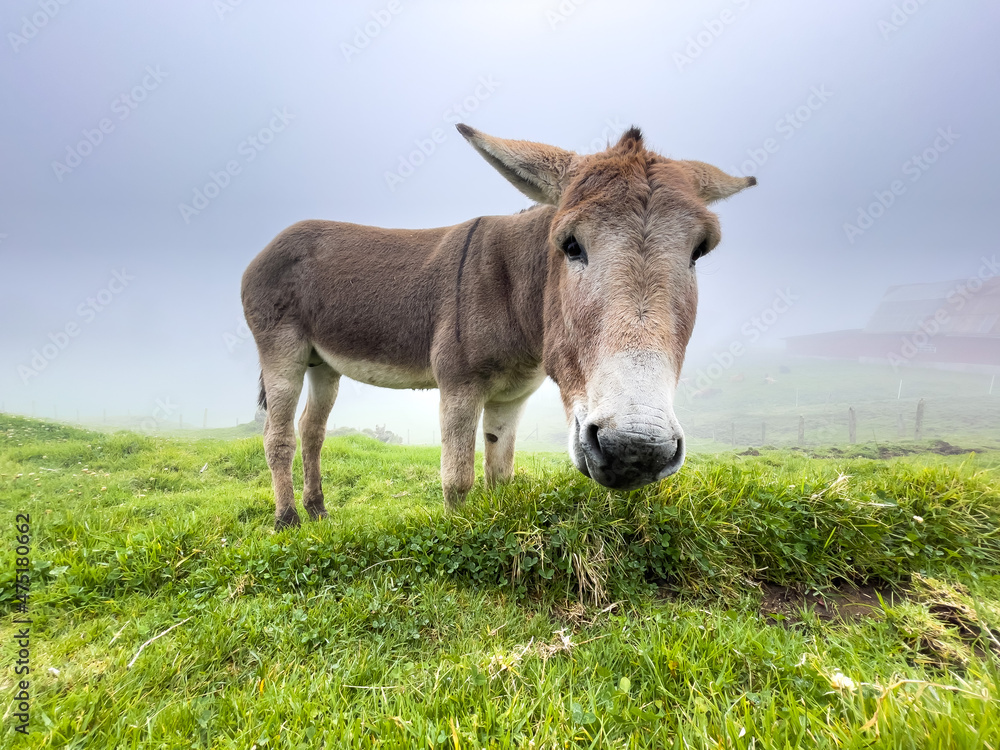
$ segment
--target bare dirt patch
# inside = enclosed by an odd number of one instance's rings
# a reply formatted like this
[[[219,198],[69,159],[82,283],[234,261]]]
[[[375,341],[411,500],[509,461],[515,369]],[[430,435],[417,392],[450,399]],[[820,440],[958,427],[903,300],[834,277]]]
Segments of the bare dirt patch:
[[[982,452],[982,449],[972,449],[960,448],[942,440],[935,440],[928,449],[928,451],[942,455],[960,455],[969,453]]]
[[[885,615],[879,596],[890,606],[905,597],[887,585],[877,586],[873,585],[859,586],[847,584],[820,592],[801,586],[784,586],[764,582],[761,586],[763,597],[760,610],[765,619],[773,624],[793,625],[802,621],[806,612],[811,612],[824,621],[853,621],[867,619],[880,619]]]
[[[1000,656],[1000,613],[995,608],[991,611],[983,605],[978,606],[966,587],[957,583],[950,583],[914,574],[913,596],[925,605],[931,617],[953,633],[976,654],[983,657],[990,651]]]
[[[946,456],[961,455],[966,455],[970,453],[985,453],[989,449],[979,448],[966,448],[957,446],[942,440],[936,440],[924,445],[919,444],[907,446],[896,444],[881,445],[861,444],[850,450],[844,450],[834,446],[812,449],[797,447],[789,449],[801,453],[810,458],[826,459],[848,457],[867,458],[885,460],[911,455],[928,454],[934,454]],[[759,452],[752,448],[744,453],[739,453],[736,455],[759,455]]]
[[[824,622],[845,623],[886,619],[882,601],[889,607],[906,604],[919,606],[897,609],[888,617],[912,648],[910,662],[939,669],[964,669],[973,655],[986,659],[990,652],[1000,656],[1000,612],[977,606],[967,589],[959,583],[949,583],[915,574],[904,587],[885,584],[859,586],[844,584],[821,592],[802,586],[783,586],[771,583],[761,583],[762,598],[760,613],[768,624],[791,628],[813,615]]]
[[[878,457],[881,459],[886,459],[910,455],[916,453],[917,451],[910,449],[896,446],[894,447],[879,446],[878,451]]]

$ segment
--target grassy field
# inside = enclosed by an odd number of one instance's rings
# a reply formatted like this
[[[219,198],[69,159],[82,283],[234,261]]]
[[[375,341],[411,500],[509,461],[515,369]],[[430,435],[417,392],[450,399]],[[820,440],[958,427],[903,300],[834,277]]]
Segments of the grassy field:
[[[462,513],[443,514],[436,448],[388,446],[362,437],[330,439],[322,462],[330,519],[274,535],[270,485],[260,437],[226,440],[108,434],[0,415],[0,595],[6,614],[0,624],[0,688],[5,700],[0,742],[4,747],[185,748],[814,748],[1000,748],[1000,452],[946,456],[921,451],[884,461],[868,446],[813,457],[791,450],[694,455],[680,475],[633,494],[607,492],[577,474],[562,454],[519,455],[517,480],[496,492],[477,488]],[[16,582],[16,513],[30,514],[30,736],[15,733]]]
[[[917,368],[893,368],[887,364],[795,357],[777,351],[759,350],[747,354],[724,372],[710,371],[713,360],[694,360],[687,365],[674,405],[689,441],[700,452],[728,452],[734,447],[801,447],[809,449],[849,443],[848,410],[855,409],[857,446],[876,446],[915,439],[917,404],[924,400],[923,439],[956,442],[960,448],[1000,450],[1000,379],[988,374]],[[531,399],[519,429],[519,448],[530,452],[565,451],[568,421],[553,385]],[[78,426],[105,431],[126,430],[159,437],[235,439],[257,435],[262,427],[252,420],[233,426],[205,429],[186,423],[182,430],[173,419],[157,421],[143,416],[117,416],[85,420]],[[404,437],[412,433],[414,444],[427,444],[431,436],[438,437],[436,409],[430,410],[426,421],[417,424],[407,417],[387,426]],[[346,387],[333,411],[333,421],[340,421],[341,408],[354,397]],[[374,423],[348,425],[358,430],[375,428]],[[800,417],[805,430],[800,444],[798,434]],[[718,375],[713,379],[704,379],[707,372]]]
[[[803,447],[849,442],[848,415],[851,408],[855,410],[857,444],[876,445],[915,438],[917,404],[924,400],[923,438],[953,442],[961,435],[962,446],[1000,448],[1000,379],[990,375],[919,368],[900,368],[896,372],[887,364],[794,357],[777,353],[749,355],[711,383],[708,394],[692,397],[707,382],[697,377],[708,369],[690,366],[689,387],[680,388],[677,410],[686,432],[704,450],[729,448],[734,442],[738,446],[797,446],[799,419],[803,418]]]

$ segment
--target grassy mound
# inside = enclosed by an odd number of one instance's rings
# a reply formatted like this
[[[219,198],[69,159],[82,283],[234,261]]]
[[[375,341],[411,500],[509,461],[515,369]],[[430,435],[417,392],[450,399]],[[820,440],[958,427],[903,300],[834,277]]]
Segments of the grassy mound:
[[[16,512],[31,515],[33,707],[30,746],[185,747],[522,747],[527,746],[730,747],[756,746],[977,747],[1000,741],[1000,460],[997,454],[811,458],[792,451],[692,458],[681,474],[654,487],[630,493],[607,492],[573,471],[563,455],[521,456],[516,481],[496,491],[475,490],[460,514],[443,513],[436,449],[389,446],[364,437],[329,439],[322,460],[330,519],[274,535],[271,490],[260,438],[192,441],[90,432],[0,415],[0,509],[12,529]],[[887,584],[906,594],[855,620],[818,617],[814,607],[846,582]],[[806,604],[793,619],[762,614],[760,581],[802,590]],[[0,599],[10,612],[15,599],[13,544],[0,553]],[[7,617],[0,636],[9,640],[16,626]],[[13,674],[6,673],[0,687],[13,689]]]

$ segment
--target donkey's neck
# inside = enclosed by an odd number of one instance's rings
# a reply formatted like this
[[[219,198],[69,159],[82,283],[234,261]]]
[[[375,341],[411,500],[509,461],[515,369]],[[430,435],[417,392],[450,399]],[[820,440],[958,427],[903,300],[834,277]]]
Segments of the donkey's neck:
[[[490,250],[501,262],[503,269],[497,283],[508,286],[505,290],[511,322],[520,330],[532,358],[541,359],[544,335],[544,315],[548,268],[548,245],[551,222],[555,212],[555,207],[541,205],[510,216],[490,217],[494,220],[479,229],[487,229],[486,240],[491,246]]]

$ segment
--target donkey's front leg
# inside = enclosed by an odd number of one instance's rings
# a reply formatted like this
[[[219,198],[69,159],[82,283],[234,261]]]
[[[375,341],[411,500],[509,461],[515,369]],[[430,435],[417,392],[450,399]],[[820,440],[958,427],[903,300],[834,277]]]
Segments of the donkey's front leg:
[[[492,487],[513,477],[514,465],[515,440],[518,422],[528,397],[525,396],[514,401],[498,402],[488,402],[485,406],[483,420],[483,429],[485,445],[484,458],[485,485]]]
[[[442,447],[441,471],[446,510],[453,511],[460,507],[475,481],[475,437],[476,429],[483,406],[483,399],[479,394],[468,391],[447,391],[442,388],[440,404]]]

